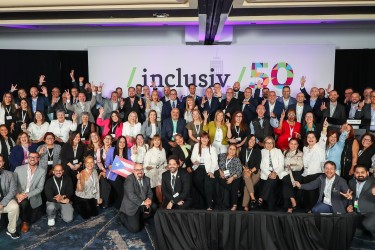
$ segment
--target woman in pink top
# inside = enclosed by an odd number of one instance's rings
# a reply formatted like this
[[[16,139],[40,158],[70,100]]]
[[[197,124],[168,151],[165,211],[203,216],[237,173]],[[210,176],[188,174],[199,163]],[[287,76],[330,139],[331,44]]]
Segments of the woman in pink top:
[[[112,111],[110,117],[110,118],[103,120],[102,117],[104,110],[105,109],[101,108],[99,110],[99,115],[96,122],[98,126],[103,127],[102,140],[107,135],[111,135],[114,140],[115,140],[122,135],[123,124],[121,121],[119,113],[116,111]]]

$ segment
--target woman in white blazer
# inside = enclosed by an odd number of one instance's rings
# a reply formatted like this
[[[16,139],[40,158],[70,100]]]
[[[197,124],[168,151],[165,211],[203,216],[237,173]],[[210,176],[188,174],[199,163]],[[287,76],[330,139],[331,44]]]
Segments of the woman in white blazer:
[[[194,145],[193,152],[192,150],[191,160],[193,164],[193,184],[197,192],[201,199],[200,200],[199,208],[205,207],[208,210],[212,210],[213,204],[213,195],[215,191],[216,183],[214,173],[218,168],[218,156],[215,147],[211,146],[208,132],[203,132],[200,139],[200,142]]]
[[[286,175],[288,174],[284,169],[284,156],[281,150],[275,147],[275,141],[273,137],[269,136],[264,139],[265,148],[261,150],[262,158],[260,166],[261,172],[261,180],[263,180],[263,187],[260,194],[258,201],[258,205],[261,206],[265,200],[268,205],[268,210],[275,210],[276,201],[274,193],[280,180]]]

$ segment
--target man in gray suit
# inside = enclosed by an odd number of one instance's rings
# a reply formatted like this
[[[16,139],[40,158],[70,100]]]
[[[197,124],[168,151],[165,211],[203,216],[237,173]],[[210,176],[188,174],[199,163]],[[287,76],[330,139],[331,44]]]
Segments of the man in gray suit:
[[[327,161],[324,166],[324,175],[320,176],[315,180],[305,184],[300,184],[297,180],[294,184],[299,188],[303,190],[313,190],[319,188],[319,198],[317,203],[312,209],[312,213],[339,213],[341,214],[346,213],[346,209],[348,205],[348,202],[344,195],[350,191],[345,179],[342,178],[335,173],[336,169],[336,164],[331,161]]]
[[[28,158],[28,164],[17,167],[14,173],[17,181],[17,190],[16,199],[20,206],[20,217],[22,221],[21,230],[22,233],[25,233],[29,231],[29,223],[32,223],[36,221],[41,217],[42,213],[42,199],[41,194],[43,190],[46,174],[45,168],[38,167],[39,158],[39,154],[35,152],[30,152]]]
[[[110,115],[112,111],[116,111],[119,112],[120,108],[121,110],[118,94],[115,90],[111,94],[111,98],[109,99],[105,99],[102,97],[102,93],[100,92],[97,93],[96,98],[97,102],[104,108],[104,112],[102,116],[103,121],[104,120],[110,118]],[[121,101],[122,102],[123,102],[122,98]],[[123,114],[122,117],[120,118],[123,118]]]
[[[134,173],[128,176],[125,181],[124,186],[124,194],[122,202],[120,209],[120,219],[122,223],[129,231],[134,233],[140,231],[143,227],[143,220],[151,215],[152,197],[153,195],[150,184],[150,179],[144,175],[144,170],[142,164],[135,164],[134,169]]]
[[[361,224],[362,228],[358,228],[355,235],[361,235],[364,229],[370,232],[374,241],[375,239],[375,178],[369,176],[369,172],[366,167],[361,165],[356,165],[354,171],[354,179],[349,180],[349,186],[353,193],[352,197],[347,197],[351,199],[351,205],[347,209],[348,212],[352,212],[354,211],[361,215]]]
[[[18,219],[19,215],[19,207],[15,199],[17,191],[16,186],[16,180],[12,172],[4,170],[4,157],[0,153],[0,219],[2,213],[8,213],[8,221],[9,221],[6,234],[7,233],[12,239],[16,239],[20,237],[16,230],[16,223]]]
[[[77,121],[79,125],[81,122],[81,117],[83,112],[88,112],[89,114],[89,118],[90,122],[95,122],[94,118],[91,112],[91,109],[95,106],[96,102],[96,86],[92,85],[92,96],[91,101],[86,101],[86,97],[84,93],[79,93],[78,95],[78,99],[79,101],[77,103],[71,104],[69,90],[65,91],[67,99],[66,106],[67,109],[73,111],[77,116]]]

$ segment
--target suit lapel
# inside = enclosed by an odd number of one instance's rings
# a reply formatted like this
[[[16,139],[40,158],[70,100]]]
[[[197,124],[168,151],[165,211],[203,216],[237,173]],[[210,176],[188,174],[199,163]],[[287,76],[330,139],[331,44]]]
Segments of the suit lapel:
[[[360,198],[361,194],[362,194],[370,189],[371,187],[372,182],[370,178],[373,178],[369,176],[364,185],[359,196]]]

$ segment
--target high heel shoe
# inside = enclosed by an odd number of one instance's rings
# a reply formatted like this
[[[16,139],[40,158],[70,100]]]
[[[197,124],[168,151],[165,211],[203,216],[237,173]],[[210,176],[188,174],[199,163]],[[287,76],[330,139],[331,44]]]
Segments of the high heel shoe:
[[[245,211],[249,211],[249,207],[248,206],[244,206],[246,207],[243,207],[244,212]]]
[[[233,205],[231,209],[231,211],[236,211],[237,209],[237,205]]]

